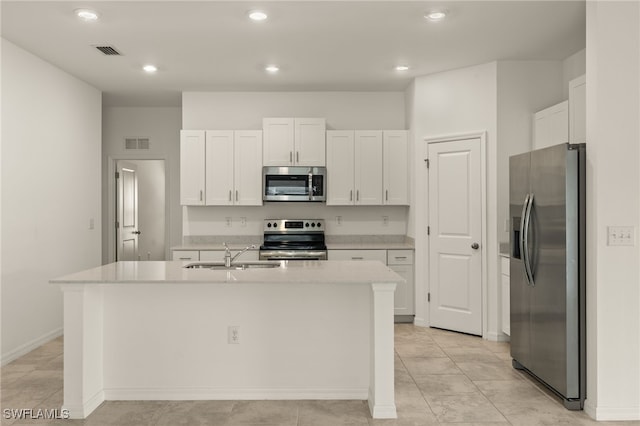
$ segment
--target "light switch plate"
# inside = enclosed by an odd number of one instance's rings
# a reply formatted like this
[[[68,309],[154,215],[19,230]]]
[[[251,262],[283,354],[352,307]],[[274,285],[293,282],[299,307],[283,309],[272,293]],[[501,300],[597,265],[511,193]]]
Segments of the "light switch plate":
[[[608,239],[607,244],[610,246],[635,246],[635,226],[608,226]]]

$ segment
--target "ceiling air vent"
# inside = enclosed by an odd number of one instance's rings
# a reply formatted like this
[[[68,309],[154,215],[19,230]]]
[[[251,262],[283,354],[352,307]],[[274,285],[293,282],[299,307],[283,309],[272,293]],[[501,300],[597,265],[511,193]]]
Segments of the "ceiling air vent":
[[[150,147],[150,138],[125,138],[125,150],[148,150]]]
[[[112,46],[104,45],[95,45],[94,47],[104,54],[105,55],[114,55],[118,56],[122,54]]]

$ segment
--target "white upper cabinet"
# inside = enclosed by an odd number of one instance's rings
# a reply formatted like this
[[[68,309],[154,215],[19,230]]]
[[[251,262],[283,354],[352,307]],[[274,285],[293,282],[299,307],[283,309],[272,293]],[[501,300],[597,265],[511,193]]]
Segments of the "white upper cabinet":
[[[206,131],[206,147],[205,151],[206,165],[206,205],[233,205],[234,177],[234,131]]]
[[[572,143],[586,143],[586,76],[584,75],[569,82],[569,141]]]
[[[219,131],[181,131],[181,204],[193,206],[204,205],[262,205],[262,131]]]
[[[382,156],[382,131],[355,131],[354,137],[355,149],[355,164],[354,168],[355,176],[355,189],[356,193],[355,200],[356,205],[382,205],[382,184],[383,178],[382,167],[383,163]]]
[[[234,205],[251,206],[263,205],[262,196],[262,131],[236,131],[234,135],[234,192],[233,196],[234,200]]]
[[[405,129],[395,131],[384,131],[383,134],[383,204],[388,205],[408,205],[408,133]]]
[[[565,101],[535,113],[534,118],[534,138],[533,149],[538,149],[569,142],[569,101]]]
[[[326,131],[326,120],[322,118],[263,118],[264,149],[263,166],[323,166],[327,163],[325,159],[326,143],[325,135]]]
[[[181,205],[204,205],[205,191],[205,131],[182,130],[180,137],[180,199]]]
[[[327,172],[328,176],[327,205],[382,205],[382,131],[327,131]]]
[[[354,205],[354,174],[353,170],[354,164],[354,131],[333,131],[329,130],[327,134],[327,205]]]

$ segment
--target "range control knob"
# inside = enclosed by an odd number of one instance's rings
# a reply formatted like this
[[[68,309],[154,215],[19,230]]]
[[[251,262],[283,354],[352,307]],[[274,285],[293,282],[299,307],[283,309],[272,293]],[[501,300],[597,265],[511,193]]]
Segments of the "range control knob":
[[[311,226],[314,227],[317,225],[314,223],[312,223]]]
[[[272,226],[271,222],[270,224],[269,222],[267,225],[268,228],[271,228]]]
[[[278,228],[276,227],[278,226],[276,222],[274,222],[273,225],[274,228]]]
[[[317,224],[317,227],[321,227],[321,223],[319,221]]]
[[[308,222],[306,222],[305,225],[305,227],[309,227],[310,226]]]

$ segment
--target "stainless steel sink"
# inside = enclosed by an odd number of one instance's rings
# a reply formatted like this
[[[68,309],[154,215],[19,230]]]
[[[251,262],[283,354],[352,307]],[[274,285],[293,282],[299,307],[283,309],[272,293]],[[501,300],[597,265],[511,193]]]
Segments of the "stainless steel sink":
[[[223,262],[203,262],[191,263],[184,266],[184,268],[191,269],[200,269],[223,270],[241,270],[261,268],[276,268],[281,265],[280,261],[251,261],[247,262],[241,262],[232,264],[230,267],[226,267]]]

